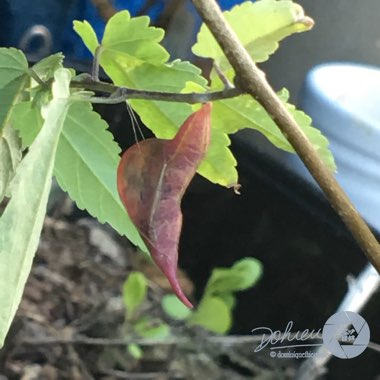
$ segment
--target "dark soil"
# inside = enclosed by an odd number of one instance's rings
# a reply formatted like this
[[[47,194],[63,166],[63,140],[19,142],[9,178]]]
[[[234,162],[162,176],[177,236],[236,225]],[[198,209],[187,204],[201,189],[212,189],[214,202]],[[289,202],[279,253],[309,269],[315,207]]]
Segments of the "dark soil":
[[[166,320],[172,324],[174,345],[162,342],[143,344],[144,354],[142,360],[135,360],[128,354],[124,340],[124,310],[121,293],[123,283],[132,268],[143,271],[151,281],[148,300],[143,306],[142,313],[165,319],[161,312],[160,299],[169,289],[167,282],[154,266],[141,259],[142,255],[135,252],[126,240],[115,235],[113,231],[87,218],[74,222],[48,217],[45,222],[44,229],[32,272],[26,286],[24,296],[4,348],[0,353],[0,379],[44,380],[67,379],[263,379],[290,379],[293,371],[289,362],[285,373],[275,362],[269,363],[267,355],[252,355],[252,344],[237,339],[232,343],[221,339],[212,342],[208,333],[198,330],[186,331],[176,322]],[[187,294],[192,295],[193,283],[181,272],[181,280]]]

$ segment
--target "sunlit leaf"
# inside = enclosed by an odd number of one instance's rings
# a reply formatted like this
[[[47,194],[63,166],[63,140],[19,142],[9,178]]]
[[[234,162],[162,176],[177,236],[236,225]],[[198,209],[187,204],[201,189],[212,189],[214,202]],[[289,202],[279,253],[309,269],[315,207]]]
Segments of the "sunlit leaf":
[[[254,2],[248,1],[234,7],[229,11],[224,12],[224,16],[237,34],[240,40],[243,44],[250,54],[254,61],[259,62],[266,61],[277,49],[281,40],[286,37],[294,33],[306,31],[313,27],[313,22],[310,18],[305,16],[302,7],[290,0],[263,0]],[[195,54],[202,57],[212,58],[224,69],[230,67],[225,57],[223,52],[205,24],[203,24],[197,37],[197,42],[192,49]]]
[[[67,115],[58,147],[54,173],[61,188],[66,191],[81,209],[85,209],[102,223],[108,223],[121,234],[127,236],[129,240],[146,252],[145,246],[121,203],[117,192],[116,181],[116,175],[120,149],[118,145],[114,140],[112,134],[107,130],[108,126],[106,122],[100,118],[99,114],[93,111],[91,105],[87,103],[80,102],[72,105]]]
[[[70,102],[69,97],[69,83],[71,76],[67,70],[61,69],[56,74],[56,81],[53,87],[54,98],[45,111],[45,120],[42,130],[30,148],[28,153],[19,165],[15,176],[11,184],[12,196],[0,220],[0,346],[4,344],[4,340],[19,304],[27,278],[30,272],[34,255],[37,248],[46,210],[48,197],[51,185],[55,156],[60,135]]]

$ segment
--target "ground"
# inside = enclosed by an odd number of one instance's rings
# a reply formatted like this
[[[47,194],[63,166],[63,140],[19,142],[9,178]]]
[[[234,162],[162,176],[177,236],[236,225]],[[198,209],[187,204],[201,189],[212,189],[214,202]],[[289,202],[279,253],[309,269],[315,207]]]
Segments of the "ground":
[[[288,361],[286,371],[274,366],[276,362],[269,363],[267,357],[252,354],[251,342],[238,338],[213,337],[204,331],[186,329],[177,322],[173,322],[163,315],[159,306],[162,295],[170,291],[167,282],[155,267],[145,261],[125,239],[119,237],[110,229],[87,217],[72,221],[55,212],[52,216],[46,218],[40,244],[21,304],[4,348],[0,353],[0,379],[44,380],[57,379],[192,379],[288,379],[294,371]],[[123,282],[132,268],[143,271],[150,280],[148,301],[144,304],[142,312],[165,319],[172,325],[174,335],[164,342],[143,340],[144,355],[141,360],[135,360],[127,352],[125,342],[125,313],[121,295]],[[193,293],[194,284],[181,272],[182,283],[188,295]]]

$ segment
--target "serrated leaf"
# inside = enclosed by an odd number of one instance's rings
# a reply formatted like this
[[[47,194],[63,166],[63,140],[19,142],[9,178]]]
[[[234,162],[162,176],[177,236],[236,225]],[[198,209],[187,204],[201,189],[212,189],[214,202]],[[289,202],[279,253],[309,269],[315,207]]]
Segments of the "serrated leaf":
[[[10,111],[12,107],[16,102],[24,88],[29,77],[28,72],[28,63],[23,53],[17,49],[11,48],[0,48],[0,130],[6,125],[10,115]]]
[[[148,16],[143,16],[131,18],[128,11],[122,11],[114,15],[108,22],[106,26],[103,39],[101,44],[102,48],[102,55],[109,53],[111,54],[116,53],[119,57],[121,53],[127,61],[131,59],[156,64],[165,63],[169,58],[169,53],[158,43],[164,38],[164,29],[149,26],[150,20]]]
[[[197,325],[202,327],[212,332],[219,334],[224,334],[229,331],[232,323],[232,317],[231,312],[223,300],[218,297],[205,297],[200,304],[189,320],[189,325]]]
[[[198,173],[200,174],[212,182],[227,187],[231,187],[238,188],[238,174],[236,168],[237,162],[229,147],[231,143],[229,136],[227,134],[216,128],[216,125],[212,118],[212,124],[214,127],[211,131],[211,142],[205,158],[198,169]]]
[[[136,66],[136,56],[126,55],[126,47],[117,47],[123,45],[123,35],[117,35],[112,29],[106,29],[102,45],[103,50],[100,62],[105,71],[116,85],[149,90],[172,92],[181,92],[190,82],[202,88],[206,88],[206,81],[201,75],[200,69],[190,63],[177,60],[170,63],[158,65],[151,64],[152,59],[142,62],[143,55],[139,56],[139,62]],[[188,104],[157,101],[131,100],[129,103],[138,114],[145,125],[152,130],[156,137],[166,139],[173,138],[179,127],[194,109]],[[225,186],[235,186],[237,182],[236,161],[228,147],[230,143],[228,136],[216,130],[212,135],[211,145],[208,154],[199,168],[198,172],[213,182]],[[150,37],[150,43],[157,44],[161,37],[153,31]],[[114,42],[112,52],[107,54],[107,44],[110,40]],[[86,34],[77,30],[84,40],[87,46],[91,45],[87,40]],[[123,15],[124,21],[129,22]],[[116,43],[120,38],[120,44]]]
[[[43,124],[43,119],[40,110],[37,106],[33,106],[32,102],[28,101],[17,103],[13,108],[11,118],[11,122],[14,129],[18,130],[22,143],[22,148],[24,149],[32,144],[34,140],[38,134]]]
[[[279,41],[292,34],[309,30],[313,26],[313,22],[310,18],[305,16],[302,7],[292,1],[285,0],[281,1],[273,0],[263,0],[254,2],[248,1],[234,7],[229,11],[224,12],[224,16],[234,30],[245,47],[255,62],[261,62],[265,61],[277,50]],[[221,49],[205,24],[203,24],[197,37],[197,42],[192,49],[193,53],[201,57],[212,58],[224,69],[230,67]]]
[[[162,298],[161,303],[162,307],[166,314],[172,318],[178,320],[183,320],[189,317],[192,313],[191,309],[187,308],[176,296],[172,295],[166,295]]]
[[[132,318],[136,310],[142,303],[145,299],[147,292],[148,285],[147,280],[143,273],[134,271],[130,273],[128,277],[123,286],[123,298],[124,304],[126,308],[126,312],[129,319]]]
[[[46,81],[54,77],[54,73],[60,68],[62,68],[62,65],[64,57],[62,53],[57,53],[55,54],[44,58],[37,63],[33,66],[33,70],[42,80]]]
[[[21,148],[21,141],[16,130],[12,128],[11,124],[9,122],[5,127],[0,130],[0,202],[2,201],[7,192],[8,186],[11,181],[13,177],[17,167],[21,160],[22,155]]]
[[[227,134],[232,134],[244,128],[254,129],[262,133],[275,146],[283,150],[294,153],[294,149],[287,140],[276,124],[261,105],[249,95],[244,95],[231,99],[227,99],[214,102],[212,119],[214,127]],[[333,172],[336,168],[334,159],[329,147],[329,142],[318,129],[311,126],[311,118],[287,102],[287,91],[282,91],[279,95],[290,112],[294,117],[305,134],[319,153],[321,158]]]
[[[56,80],[53,86],[54,97],[46,110],[46,117],[44,125],[40,133],[30,148],[28,153],[19,165],[16,175],[11,184],[12,196],[0,220],[0,346],[2,346],[6,335],[18,307],[28,275],[30,271],[34,255],[37,248],[47,205],[54,165],[54,161],[60,134],[69,105],[69,87],[70,75],[67,70],[61,69],[56,74]]]
[[[124,62],[130,69],[142,63],[149,63],[156,64],[165,63],[168,59],[170,54],[158,43],[163,39],[164,31],[159,28],[149,26],[149,17],[145,16],[131,18],[129,12],[125,10],[117,13],[107,23],[101,45],[101,58],[107,57],[112,60],[119,60]],[[74,29],[81,38],[93,55],[98,45],[96,35],[89,23],[85,21],[84,22],[74,21]]]
[[[126,235],[133,243],[146,252],[146,248],[119,199],[116,186],[116,175],[120,149],[112,135],[107,129],[107,125],[93,109],[90,104],[81,102],[72,105],[67,115],[58,147],[54,173],[61,188],[66,191],[81,209],[85,209],[102,223],[108,223],[122,235]]]
[[[97,47],[98,47],[99,43],[95,32],[91,25],[86,21],[80,22],[82,21],[74,21],[73,23],[73,27],[75,31],[81,38],[85,45],[89,50],[92,54],[94,54]]]

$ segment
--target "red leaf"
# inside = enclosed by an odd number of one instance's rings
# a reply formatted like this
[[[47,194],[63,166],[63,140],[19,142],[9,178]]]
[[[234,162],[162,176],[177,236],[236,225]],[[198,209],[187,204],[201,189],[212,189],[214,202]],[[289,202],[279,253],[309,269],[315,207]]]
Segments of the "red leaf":
[[[210,139],[210,122],[211,104],[207,103],[198,111],[189,116],[172,140],[155,139],[155,138],[145,140],[130,147],[123,155],[118,168],[117,183],[119,195],[130,217],[140,233],[150,252],[152,257],[169,281],[178,298],[188,307],[193,307],[184,294],[178,282],[177,276],[178,246],[182,225],[181,199],[200,163],[206,154]]]

